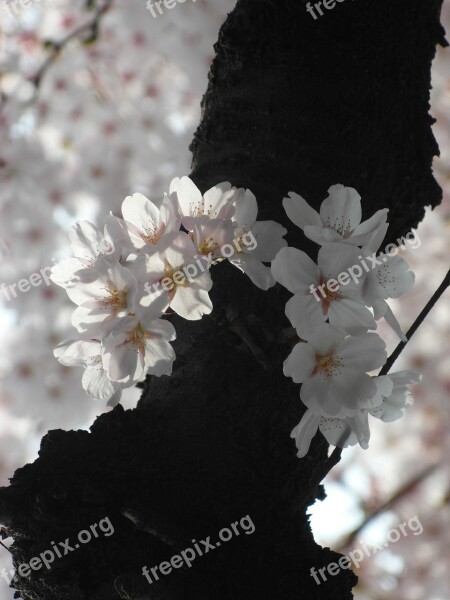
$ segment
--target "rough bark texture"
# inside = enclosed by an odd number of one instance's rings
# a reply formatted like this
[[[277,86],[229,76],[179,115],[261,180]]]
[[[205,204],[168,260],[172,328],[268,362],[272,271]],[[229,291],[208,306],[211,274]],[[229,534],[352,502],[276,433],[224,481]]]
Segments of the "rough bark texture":
[[[10,488],[0,489],[0,519],[15,537],[13,553],[17,565],[84,529],[108,516],[116,529],[114,536],[100,538],[56,561],[51,571],[38,571],[14,584],[25,600],[97,600],[153,598],[198,600],[266,598],[348,600],[357,578],[346,570],[317,587],[309,572],[339,558],[336,554],[314,543],[305,510],[324,493],[316,478],[327,457],[327,446],[317,435],[307,457],[299,461],[289,432],[303,414],[297,387],[283,376],[281,366],[290,348],[280,334],[288,324],[284,316],[285,293],[277,287],[266,293],[257,290],[237,271],[225,263],[214,270],[213,314],[197,323],[173,319],[178,335],[174,373],[171,378],[149,379],[137,410],[124,412],[120,407],[96,420],[91,433],[52,431],[43,440],[39,460],[17,471]],[[437,42],[444,42],[439,20],[440,0],[348,0],[315,21],[300,0],[240,0],[221,30],[203,108],[203,118],[193,143],[193,178],[203,190],[224,179],[253,190],[258,197],[261,220],[274,219],[288,225],[281,206],[283,195],[294,189],[318,207],[330,185],[340,182],[361,192],[365,216],[382,207],[390,207],[390,241],[405,233],[422,218],[424,206],[438,204],[441,193],[431,174],[431,160],[438,150],[431,132],[429,109],[430,64]],[[249,514],[257,529],[253,535],[241,535],[195,561],[191,569],[179,569],[150,586],[141,574],[143,564],[152,567],[200,539],[217,537],[219,530]],[[316,252],[293,227],[288,239],[294,245],[311,253]]]

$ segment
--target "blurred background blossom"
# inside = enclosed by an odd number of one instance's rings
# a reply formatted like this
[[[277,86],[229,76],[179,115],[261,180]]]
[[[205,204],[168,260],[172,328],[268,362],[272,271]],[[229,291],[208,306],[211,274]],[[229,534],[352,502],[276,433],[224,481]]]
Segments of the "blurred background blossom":
[[[107,0],[47,0],[23,2],[0,0],[0,281],[7,287],[71,255],[67,231],[76,220],[88,219],[99,225],[109,210],[116,214],[124,197],[138,191],[157,201],[173,177],[190,173],[189,145],[200,117],[200,104],[218,31],[235,0],[199,0],[178,5],[154,19],[142,0],[120,0],[99,16],[99,34],[89,25]],[[344,450],[343,460],[326,481],[328,498],[311,509],[316,541],[347,553],[361,544],[383,544],[390,529],[417,515],[425,530],[419,537],[405,537],[361,563],[355,597],[359,600],[448,600],[450,596],[449,546],[450,524],[450,290],[446,291],[398,362],[395,370],[418,367],[424,374],[423,383],[414,390],[415,404],[400,421],[387,425],[374,420],[370,450]],[[108,410],[101,402],[88,398],[81,387],[81,372],[61,366],[53,357],[53,347],[74,334],[70,322],[72,307],[63,289],[43,283],[24,293],[0,294],[0,485],[6,485],[14,470],[36,457],[41,437],[51,429],[87,428],[96,416]],[[421,246],[404,252],[418,278],[414,290],[393,305],[404,329],[409,327],[448,271],[450,252],[450,50],[439,48],[433,71],[432,114],[437,120],[434,130],[442,152],[433,169],[444,191],[443,205],[428,214],[418,229]],[[141,392],[133,388],[124,392],[122,405],[133,408]],[[386,327],[379,328],[391,351],[396,345],[395,335]],[[0,600],[12,600],[13,592],[0,578]],[[0,568],[11,568],[8,551],[0,549]],[[450,35],[450,0],[445,0],[443,18]],[[57,53],[57,44],[77,30],[78,34]]]

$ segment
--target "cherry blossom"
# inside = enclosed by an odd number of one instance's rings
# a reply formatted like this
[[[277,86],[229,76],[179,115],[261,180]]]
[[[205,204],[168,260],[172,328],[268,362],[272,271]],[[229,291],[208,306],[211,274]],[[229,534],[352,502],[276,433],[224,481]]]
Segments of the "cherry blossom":
[[[371,415],[385,422],[392,422],[402,417],[404,413],[405,408],[412,405],[413,399],[410,391],[408,387],[421,381],[422,376],[417,370],[405,370],[390,374],[383,378],[390,380],[392,385],[390,390],[382,390],[382,403],[368,411]],[[384,379],[379,377],[377,380]]]
[[[211,219],[204,223],[196,223],[192,235],[192,240],[199,255],[207,256],[211,255],[216,260],[222,258],[222,247],[232,244],[235,229],[231,219]]]
[[[145,283],[144,287],[147,293],[141,300],[141,305],[147,307],[156,304],[161,312],[169,308],[184,318],[190,320],[200,320],[204,314],[209,314],[212,310],[212,303],[209,297],[208,293],[212,286],[212,282],[208,269],[209,263],[198,257],[194,244],[186,233],[180,232],[166,235],[154,250],[145,249],[138,257],[134,266],[134,271],[139,281]]]
[[[290,192],[283,201],[283,205],[290,220],[305,232],[306,237],[321,245],[330,242],[341,242],[361,246],[369,241],[372,236],[380,231],[386,232],[386,222],[388,209],[379,210],[369,219],[361,223],[362,214],[361,207],[361,198],[355,189],[338,184],[330,187],[328,191],[328,197],[322,202],[319,214],[302,197],[294,192]]]
[[[122,213],[124,221],[124,228],[129,237],[132,247],[138,250],[147,245],[153,245],[158,243],[164,234],[179,230],[180,222],[177,212],[177,208],[174,199],[166,194],[159,208],[141,193],[136,193],[131,196],[127,196],[122,204]]]
[[[301,400],[314,414],[335,417],[354,416],[356,410],[363,408],[374,408],[377,388],[368,372],[381,367],[387,359],[385,344],[376,333],[366,333],[356,336],[348,336],[343,329],[329,324],[320,324],[307,337],[307,342],[298,342],[284,363],[283,370],[285,375],[292,378],[294,382],[303,384],[300,393]]]
[[[69,297],[77,306],[72,317],[72,324],[80,332],[93,336],[97,336],[110,330],[116,323],[117,319],[127,316],[135,311],[138,305],[139,288],[136,279],[130,270],[120,264],[117,260],[102,257],[97,260],[94,268],[83,270],[80,274],[80,280],[66,290]]]
[[[322,246],[319,252],[317,266],[307,254],[294,248],[282,248],[272,263],[272,273],[275,279],[295,295],[286,304],[286,314],[297,331],[303,331],[327,320],[332,324],[338,325],[351,334],[358,334],[377,327],[373,316],[366,306],[361,294],[365,274],[359,279],[352,279],[347,270],[358,263],[359,250],[347,244],[330,243]]]
[[[174,327],[168,320],[156,319],[150,310],[134,316],[127,317],[121,320],[117,324],[103,340],[103,363],[109,378],[114,382],[118,382],[128,387],[144,379],[147,373],[158,376],[171,374],[175,353],[169,342],[174,340],[176,336]]]
[[[72,340],[62,343],[55,348],[54,353],[55,356],[61,364],[71,367],[81,366],[85,367],[82,382],[83,388],[90,397],[108,401],[108,406],[115,406],[120,400],[122,390],[119,384],[109,379],[103,366],[102,351],[101,341],[86,339],[84,340]]]
[[[300,422],[291,432],[291,438],[295,439],[298,451],[297,456],[301,458],[307,455],[312,440],[318,430],[321,432],[329,444],[343,448],[359,443],[363,449],[367,449],[370,438],[370,433],[368,421],[368,410],[360,410],[356,411],[353,417],[341,418],[336,418],[318,415],[308,408]]]
[[[210,189],[203,195],[194,183],[189,177],[174,178],[170,184],[170,194],[177,201],[182,224],[188,231],[192,231],[197,223],[206,223],[209,219],[226,219],[233,217],[234,209],[231,201],[236,192],[236,188],[233,188],[229,182],[220,183]]]
[[[412,399],[408,386],[420,382],[421,376],[417,371],[402,371],[385,376],[373,378],[377,390],[372,402],[376,404],[375,408],[357,410],[353,416],[344,418],[331,417],[325,414],[318,415],[312,409],[307,409],[298,425],[291,431],[291,438],[295,439],[298,452],[297,456],[301,458],[307,454],[311,442],[318,429],[330,445],[337,446],[343,448],[359,443],[362,449],[367,449],[370,440],[369,415],[387,422],[393,421],[403,416],[404,408],[412,404]]]

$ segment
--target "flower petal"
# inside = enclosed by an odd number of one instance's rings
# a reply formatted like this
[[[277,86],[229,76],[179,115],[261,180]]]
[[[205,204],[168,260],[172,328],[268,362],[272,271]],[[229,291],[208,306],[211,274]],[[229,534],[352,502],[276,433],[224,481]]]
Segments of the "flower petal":
[[[263,290],[267,290],[275,284],[275,281],[272,275],[271,269],[263,264],[259,259],[249,253],[239,252],[233,257],[229,259],[229,262],[239,269],[248,276],[254,285]]]
[[[287,242],[282,237],[287,234],[287,230],[277,222],[273,221],[257,221],[251,230],[256,240],[257,246],[251,253],[262,262],[270,262],[273,260],[280,249],[287,246]]]
[[[309,256],[304,252],[292,247],[287,247],[280,250],[273,261],[271,267],[272,273],[276,281],[280,283],[290,291],[295,294],[302,295],[306,295],[310,293],[312,285],[317,287],[320,283],[320,273],[319,269]]]
[[[297,456],[300,458],[304,457],[308,452],[310,444],[318,429],[320,418],[311,412],[313,411],[307,410],[304,414],[301,420],[291,432],[290,437],[295,439],[298,452]]]
[[[302,337],[308,329],[316,326],[317,324],[322,323],[328,318],[323,312],[321,302],[318,302],[310,293],[306,296],[294,295],[287,303],[285,309],[286,316],[287,316],[293,327],[295,327],[299,336]]]
[[[305,226],[312,225],[322,228],[322,223],[319,214],[308,204],[304,198],[294,192],[289,192],[288,197],[283,199],[283,206],[289,219],[302,230]]]
[[[284,362],[283,367],[283,372],[286,377],[291,377],[295,383],[302,383],[310,376],[315,367],[316,363],[314,350],[309,344],[301,343],[297,343],[289,355]]]

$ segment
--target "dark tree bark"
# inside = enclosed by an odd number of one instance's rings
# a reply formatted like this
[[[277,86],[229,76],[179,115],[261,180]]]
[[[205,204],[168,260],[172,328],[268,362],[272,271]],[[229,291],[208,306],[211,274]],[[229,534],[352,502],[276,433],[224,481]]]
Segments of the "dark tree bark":
[[[17,471],[10,487],[0,490],[0,519],[15,538],[13,553],[17,566],[45,550],[108,516],[116,528],[113,537],[100,538],[56,561],[51,571],[33,573],[30,579],[20,577],[15,586],[26,600],[149,598],[201,600],[269,598],[350,600],[356,577],[347,570],[318,586],[310,575],[310,567],[320,568],[340,556],[314,543],[305,509],[325,493],[319,484],[327,455],[327,444],[317,435],[306,458],[299,460],[289,433],[303,414],[297,387],[282,375],[282,363],[289,351],[289,341],[283,338],[285,292],[277,287],[265,293],[255,288],[236,270],[225,263],[214,269],[213,314],[195,323],[172,318],[178,334],[174,375],[169,378],[148,378],[138,409],[125,412],[120,407],[96,420],[90,433],[53,431],[43,439],[39,460]],[[438,42],[445,43],[438,17],[442,0],[361,0],[344,2],[315,21],[307,12],[303,0],[240,0],[220,32],[208,90],[203,101],[203,117],[193,143],[193,178],[202,190],[224,180],[252,189],[259,200],[259,220],[274,219],[288,225],[280,201],[290,189],[299,192],[317,207],[334,182],[354,187],[362,194],[365,217],[382,207],[390,207],[390,241],[405,233],[422,219],[425,205],[438,205],[442,194],[431,174],[432,157],[439,152],[432,134],[429,112],[430,65]],[[191,569],[179,569],[150,586],[141,574],[142,566],[152,567],[200,539],[217,537],[218,530],[249,514],[257,529],[253,535],[242,535],[194,562]],[[288,237],[290,244],[315,253],[293,226]]]

